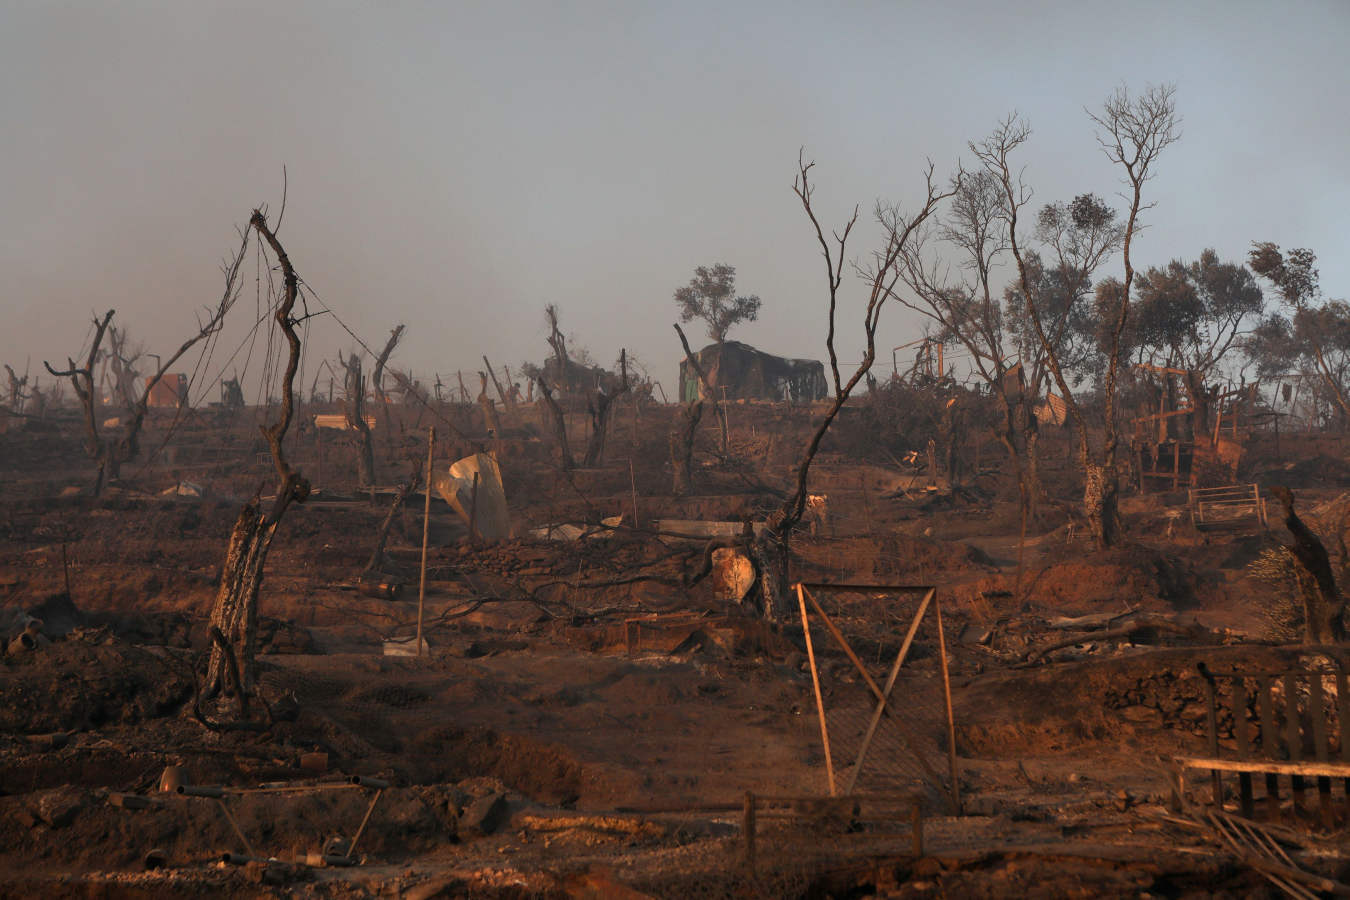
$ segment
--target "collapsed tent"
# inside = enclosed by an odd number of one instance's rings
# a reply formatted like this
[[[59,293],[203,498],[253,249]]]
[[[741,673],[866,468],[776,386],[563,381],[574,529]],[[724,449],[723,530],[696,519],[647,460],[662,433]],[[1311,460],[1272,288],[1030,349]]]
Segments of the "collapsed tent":
[[[816,360],[782,358],[761,351],[744,343],[728,341],[704,347],[697,355],[699,364],[722,399],[732,400],[749,399],[800,403],[823,399],[829,391],[822,363]],[[684,403],[699,399],[700,386],[697,374],[686,359],[680,363],[680,397]]]

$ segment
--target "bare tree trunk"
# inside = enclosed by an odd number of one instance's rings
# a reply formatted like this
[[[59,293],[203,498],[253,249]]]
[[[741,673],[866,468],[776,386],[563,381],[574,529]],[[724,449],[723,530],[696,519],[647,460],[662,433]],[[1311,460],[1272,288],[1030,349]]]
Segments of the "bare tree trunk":
[[[417,487],[421,480],[423,463],[419,456],[413,459],[413,469],[408,480],[400,486],[377,531],[375,546],[365,570],[367,572],[380,572],[383,568],[388,535],[394,520],[407,498]]]
[[[255,678],[253,661],[256,651],[257,598],[263,578],[263,569],[278,523],[260,512],[260,500],[256,497],[244,505],[233,528],[228,546],[220,585],[210,618],[210,627],[219,629],[229,643],[239,664],[242,695],[237,698],[242,716],[247,714],[248,700]],[[209,699],[227,689],[227,655],[213,645],[203,695]]]
[[[763,616],[773,621],[782,621],[789,617],[793,602],[790,584],[790,551],[789,538],[791,527],[785,528],[771,521],[751,542],[751,557],[756,568]]]
[[[277,494],[270,511],[262,514],[258,496],[244,505],[232,531],[222,571],[221,583],[209,621],[218,630],[224,640],[213,645],[207,669],[205,698],[214,698],[223,687],[231,657],[240,667],[240,715],[247,715],[248,697],[255,682],[255,661],[257,637],[257,606],[267,555],[281,519],[292,502],[303,503],[309,495],[310,483],[289,465],[282,445],[294,415],[294,382],[299,365],[301,345],[292,314],[298,294],[299,280],[286,253],[260,210],[254,210],[249,224],[270,246],[284,273],[284,291],[274,316],[288,343],[289,357],[282,379],[282,405],[279,419],[273,424],[259,427],[269,446],[278,478]]]
[[[592,422],[591,434],[582,464],[587,467],[596,467],[603,463],[604,454],[613,404],[618,398],[628,392],[630,387],[626,363],[626,349],[621,349],[621,381],[616,390],[611,394],[605,392],[602,387],[598,388],[588,404],[588,409]]]
[[[677,427],[671,431],[669,442],[673,474],[673,493],[677,496],[684,496],[690,493],[693,487],[693,447],[697,429],[703,413],[703,401],[698,400],[681,406]]]
[[[484,355],[482,358],[495,388],[504,408],[510,409],[513,405],[512,399],[509,393],[504,389],[487,357]]]
[[[564,471],[570,471],[574,465],[568,442],[564,414],[546,381],[544,376],[541,372],[536,379],[540,389],[540,395],[548,414],[554,434],[556,448],[558,452],[560,468]]]
[[[388,361],[405,330],[405,325],[399,324],[395,329],[391,330],[390,338],[376,359],[371,382],[374,394],[382,410],[388,403],[388,397],[383,387],[383,377]]]
[[[375,483],[375,470],[373,444],[371,430],[365,416],[364,401],[366,383],[362,373],[361,359],[355,352],[344,359],[339,355],[340,364],[345,368],[346,418],[349,427],[355,434],[357,443],[358,479],[361,487],[373,487]]]
[[[894,295],[899,276],[898,264],[913,238],[941,202],[951,196],[960,186],[959,176],[953,189],[944,191],[936,187],[933,178],[934,166],[928,165],[925,204],[912,216],[904,216],[898,209],[878,207],[878,218],[885,231],[885,247],[874,254],[874,268],[868,275],[870,292],[863,320],[865,344],[862,360],[848,379],[841,377],[835,344],[837,303],[848,238],[858,216],[857,208],[843,229],[833,233],[833,243],[827,239],[811,204],[813,188],[808,179],[812,165],[799,157],[799,173],[792,187],[812,225],[826,265],[829,300],[829,323],[826,341],[834,390],[833,400],[805,448],[797,470],[795,488],[780,508],[767,518],[763,532],[752,542],[752,561],[758,571],[764,617],[778,622],[790,617],[794,608],[789,591],[790,534],[804,514],[808,493],[809,471],[823,439],[854,389],[871,369],[876,357],[875,336],[884,302]]]
[[[1114,546],[1118,539],[1120,523],[1118,511],[1118,481],[1114,467],[1102,466],[1085,459],[1081,462],[1085,473],[1084,504],[1089,533],[1096,545],[1103,548]]]
[[[1347,638],[1344,619],[1345,603],[1338,589],[1325,545],[1306,525],[1295,512],[1293,493],[1283,486],[1274,486],[1269,491],[1283,506],[1286,526],[1294,538],[1294,544],[1289,549],[1312,580],[1314,589],[1302,588],[1305,613],[1305,640],[1311,644],[1329,644],[1342,642]]]

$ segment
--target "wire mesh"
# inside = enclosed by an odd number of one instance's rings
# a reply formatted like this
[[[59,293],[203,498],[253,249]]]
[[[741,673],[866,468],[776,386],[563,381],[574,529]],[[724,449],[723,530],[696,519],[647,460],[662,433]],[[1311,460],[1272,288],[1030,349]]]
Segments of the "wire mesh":
[[[889,700],[863,756],[864,742],[879,705],[875,694],[808,600],[808,610],[837,790],[852,793],[922,791],[936,802],[946,789],[946,715],[934,609],[929,604],[894,683]],[[811,590],[812,595],[867,670],[875,685],[882,690],[928,589]]]

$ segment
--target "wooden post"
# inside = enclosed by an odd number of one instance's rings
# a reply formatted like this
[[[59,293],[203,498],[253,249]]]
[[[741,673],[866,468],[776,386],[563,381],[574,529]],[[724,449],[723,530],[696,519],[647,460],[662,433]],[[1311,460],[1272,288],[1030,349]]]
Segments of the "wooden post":
[[[632,458],[629,458],[630,478],[630,486],[632,499],[633,513],[633,519],[632,526],[635,530],[639,527],[638,508],[635,480],[635,476]]]
[[[1284,676],[1283,681],[1286,705],[1286,740],[1290,761],[1299,763],[1303,759],[1301,717],[1298,706],[1297,677],[1291,673]],[[1291,775],[1291,786],[1295,818],[1299,815],[1305,800],[1303,775]]]
[[[1209,751],[1212,757],[1218,757],[1217,713],[1216,706],[1217,702],[1215,678],[1206,669],[1202,669],[1201,673],[1206,682],[1207,694],[1207,723]],[[1223,793],[1221,777],[1217,770],[1212,770],[1211,775],[1213,802],[1216,807],[1222,808],[1223,800]]]
[[[836,790],[826,718],[809,625],[806,607],[803,595],[803,587],[799,582],[796,587],[802,619],[802,624],[817,706],[820,727],[826,765],[830,797],[836,796]]]
[[[1247,694],[1245,682],[1241,675],[1233,677],[1233,703],[1234,731],[1237,753],[1240,760],[1249,759],[1249,740],[1247,710]],[[1241,815],[1250,819],[1254,812],[1252,775],[1248,772],[1240,772],[1239,777],[1239,799]]]
[[[934,606],[939,642],[940,657],[948,730],[948,749],[950,785],[950,791],[954,814],[958,816],[962,815],[958,778],[957,760],[955,742],[954,720],[947,655],[940,603],[934,590]]]
[[[1323,675],[1319,672],[1312,672],[1309,677],[1309,710],[1313,732],[1315,760],[1320,763],[1329,763],[1329,748],[1325,712]],[[1331,829],[1335,823],[1331,806],[1331,778],[1324,776],[1317,776],[1317,786],[1319,797],[1319,807],[1324,827]]]
[[[1271,690],[1271,679],[1267,676],[1259,676],[1257,680],[1258,686],[1258,704],[1261,721],[1260,731],[1261,737],[1261,753],[1265,759],[1280,759],[1279,736],[1276,729]],[[1265,779],[1266,805],[1271,818],[1277,817],[1279,808],[1279,779],[1275,773],[1266,773]]]
[[[870,674],[842,633],[811,592],[802,585],[801,590],[824,625],[849,658],[875,697],[879,702],[885,700],[885,694]],[[909,748],[924,771],[935,783],[940,782],[941,777],[932,767],[924,755],[917,750],[906,734],[899,721],[893,719],[898,737]]]
[[[1350,762],[1350,687],[1347,683],[1347,674],[1343,671],[1337,671],[1336,676],[1340,755],[1342,762]],[[1346,778],[1344,786],[1347,802],[1350,806],[1350,778]]]
[[[434,460],[434,450],[436,436],[434,426],[428,431],[428,454],[424,477],[425,483],[424,520],[421,554],[417,628],[416,635],[418,656],[423,656],[423,626],[429,529],[429,518]]]

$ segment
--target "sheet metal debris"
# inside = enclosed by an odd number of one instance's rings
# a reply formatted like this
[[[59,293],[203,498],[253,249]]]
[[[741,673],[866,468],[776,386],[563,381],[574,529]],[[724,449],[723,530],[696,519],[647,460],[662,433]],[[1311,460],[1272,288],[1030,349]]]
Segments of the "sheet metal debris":
[[[456,512],[477,536],[490,540],[500,540],[510,538],[509,513],[499,466],[494,456],[487,453],[478,453],[459,460],[451,465],[446,473],[436,475],[432,481],[436,491]]]

